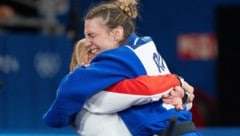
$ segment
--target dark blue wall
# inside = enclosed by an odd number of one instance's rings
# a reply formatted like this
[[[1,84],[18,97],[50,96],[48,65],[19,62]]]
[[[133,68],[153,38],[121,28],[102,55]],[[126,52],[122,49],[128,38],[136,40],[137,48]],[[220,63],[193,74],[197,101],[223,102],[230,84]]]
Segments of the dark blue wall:
[[[32,128],[37,128],[45,126],[42,122],[41,118],[43,114],[47,109],[49,107],[55,96],[57,87],[62,77],[68,72],[69,68],[70,55],[72,51],[72,42],[63,36],[46,36],[35,34],[9,34],[7,35],[0,35],[0,82],[4,85],[0,92],[0,129],[8,129],[15,128],[19,129]]]

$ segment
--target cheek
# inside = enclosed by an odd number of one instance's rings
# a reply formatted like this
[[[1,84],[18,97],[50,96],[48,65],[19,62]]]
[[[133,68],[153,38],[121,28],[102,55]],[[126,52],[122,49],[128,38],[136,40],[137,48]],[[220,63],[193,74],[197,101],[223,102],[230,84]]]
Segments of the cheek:
[[[97,44],[101,51],[102,50],[107,50],[112,48],[113,44],[110,40],[102,40],[98,42],[95,42],[99,44]]]
[[[106,50],[111,49],[116,47],[116,40],[115,42],[111,36],[102,36],[104,37],[99,38],[101,37],[94,39],[95,46],[96,44],[100,49],[100,50],[104,51],[102,50]]]

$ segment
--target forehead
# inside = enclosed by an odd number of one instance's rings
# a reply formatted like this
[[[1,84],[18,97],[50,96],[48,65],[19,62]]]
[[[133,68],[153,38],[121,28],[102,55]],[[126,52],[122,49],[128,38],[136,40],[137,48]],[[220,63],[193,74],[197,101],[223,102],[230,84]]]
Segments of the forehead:
[[[104,24],[103,19],[99,17],[97,18],[96,18],[85,20],[84,32],[86,36],[90,34],[98,33],[108,30],[105,28],[107,28]]]

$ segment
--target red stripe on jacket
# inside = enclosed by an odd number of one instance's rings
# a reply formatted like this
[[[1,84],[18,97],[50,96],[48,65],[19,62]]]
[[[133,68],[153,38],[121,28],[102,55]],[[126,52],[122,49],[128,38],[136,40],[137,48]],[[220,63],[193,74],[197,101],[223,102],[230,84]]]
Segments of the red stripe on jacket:
[[[176,75],[171,74],[167,74],[165,75],[149,76],[143,75],[145,76],[140,76],[134,79],[126,79],[106,89],[107,91],[111,92],[128,94],[137,95],[152,95],[162,93],[166,91],[175,86],[179,86],[180,84],[180,82]]]

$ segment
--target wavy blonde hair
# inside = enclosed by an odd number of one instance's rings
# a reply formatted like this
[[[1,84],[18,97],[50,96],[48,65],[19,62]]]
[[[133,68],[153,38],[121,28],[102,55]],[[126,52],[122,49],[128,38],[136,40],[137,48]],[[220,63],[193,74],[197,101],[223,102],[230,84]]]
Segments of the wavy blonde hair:
[[[74,44],[74,48],[72,54],[70,65],[70,72],[72,72],[77,66],[82,65],[86,63],[89,63],[88,57],[88,53],[87,55],[88,51],[87,49],[84,45],[85,41],[85,39],[80,39],[82,40],[77,41],[75,45]]]

